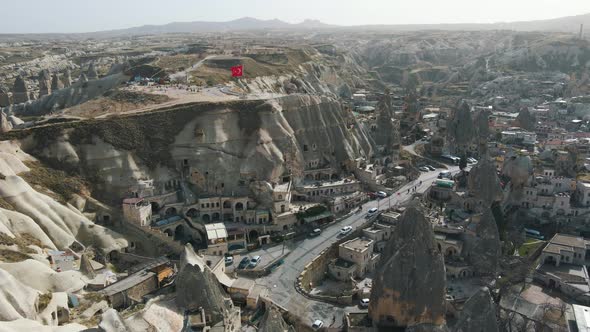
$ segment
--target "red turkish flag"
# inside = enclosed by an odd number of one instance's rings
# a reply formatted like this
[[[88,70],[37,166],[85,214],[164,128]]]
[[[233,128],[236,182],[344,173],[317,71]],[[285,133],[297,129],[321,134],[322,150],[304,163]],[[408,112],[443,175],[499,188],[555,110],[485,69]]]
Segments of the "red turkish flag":
[[[232,78],[233,77],[242,77],[243,75],[243,66],[241,65],[237,65],[239,66],[235,66],[231,67]]]

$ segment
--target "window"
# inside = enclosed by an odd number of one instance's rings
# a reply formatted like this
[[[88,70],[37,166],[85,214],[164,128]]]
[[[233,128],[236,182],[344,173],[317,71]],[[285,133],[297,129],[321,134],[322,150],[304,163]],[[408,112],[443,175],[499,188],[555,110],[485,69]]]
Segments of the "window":
[[[206,203],[206,207],[209,208],[210,207],[210,203]]]
[[[309,146],[305,145],[303,147],[304,152],[307,152],[308,151],[308,147]]]

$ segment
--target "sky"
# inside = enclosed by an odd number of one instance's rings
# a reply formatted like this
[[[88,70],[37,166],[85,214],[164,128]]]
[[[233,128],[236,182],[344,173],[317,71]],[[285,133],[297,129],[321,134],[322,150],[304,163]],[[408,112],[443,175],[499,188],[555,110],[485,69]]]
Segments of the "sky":
[[[388,24],[457,23],[487,23],[546,19],[590,13],[590,0],[0,0],[0,33],[10,33],[89,32],[125,28],[151,24],[163,24],[182,21],[225,21],[247,16],[262,19],[277,19],[296,24],[306,19],[316,19],[328,24],[345,25]]]

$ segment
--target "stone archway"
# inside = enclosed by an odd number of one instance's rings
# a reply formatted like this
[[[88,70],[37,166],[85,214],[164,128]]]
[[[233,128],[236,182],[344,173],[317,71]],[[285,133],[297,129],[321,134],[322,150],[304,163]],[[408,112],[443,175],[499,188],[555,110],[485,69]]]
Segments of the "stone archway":
[[[167,207],[165,214],[166,216],[170,216],[177,215],[177,209],[174,207],[169,207],[168,209]]]
[[[305,180],[312,181],[314,180],[314,178],[312,174],[306,174],[305,176]]]
[[[286,210],[286,206],[285,205],[281,205],[281,213],[284,213]]]
[[[201,218],[203,222],[210,222],[211,220],[211,218],[209,214],[203,214]]]
[[[220,217],[220,213],[216,212],[212,214],[212,221],[220,221],[221,215]]]
[[[439,252],[442,252],[442,248],[440,243],[437,244],[437,245]]]
[[[231,202],[228,200],[227,200],[223,202],[223,208],[226,209],[231,209]]]
[[[168,237],[170,237],[174,236],[174,232],[170,229],[165,229],[164,232]]]
[[[445,256],[448,257],[453,257],[456,252],[454,248],[452,247],[448,247],[445,252]]]
[[[192,208],[188,210],[186,214],[188,217],[193,218],[198,217],[199,213],[198,212],[195,208]]]
[[[244,204],[241,202],[237,202],[235,205],[235,210],[240,211],[244,210],[245,208],[244,209]]]

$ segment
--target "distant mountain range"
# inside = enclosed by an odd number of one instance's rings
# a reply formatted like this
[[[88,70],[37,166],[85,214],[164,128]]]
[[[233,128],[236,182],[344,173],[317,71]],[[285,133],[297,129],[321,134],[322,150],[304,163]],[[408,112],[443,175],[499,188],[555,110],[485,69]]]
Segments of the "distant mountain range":
[[[584,24],[584,31],[590,31],[590,14],[544,20],[513,22],[502,22],[486,24],[473,23],[445,24],[424,24],[344,26],[330,25],[316,20],[306,20],[297,24],[288,23],[277,19],[271,20],[260,20],[255,18],[247,17],[225,22],[208,22],[204,21],[186,22],[176,22],[163,25],[148,25],[126,29],[98,32],[98,34],[121,35],[180,33],[215,32],[257,30],[293,30],[316,29],[346,30],[353,29],[357,30],[368,29],[399,31],[424,30],[504,30],[527,31],[550,31],[575,33],[579,32],[580,25]]]
[[[163,25],[147,25],[125,29],[99,32],[96,33],[119,34],[123,35],[152,34],[179,33],[215,32],[234,31],[260,30],[271,29],[275,30],[298,29],[314,29],[333,28],[337,26],[325,24],[316,20],[306,20],[297,24],[288,23],[277,19],[271,20],[261,20],[249,17],[245,17],[240,19],[224,22],[209,22],[205,21],[185,22],[175,22]]]
[[[0,39],[7,39],[19,37],[29,38],[38,37],[68,37],[72,38],[83,37],[107,37],[131,35],[145,35],[179,33],[203,33],[239,31],[274,30],[366,30],[395,31],[438,30],[504,30],[527,31],[550,31],[557,32],[578,33],[582,23],[584,27],[584,31],[586,35],[590,34],[590,13],[581,15],[544,20],[512,22],[502,22],[486,24],[476,23],[441,24],[366,25],[360,26],[341,26],[325,24],[317,20],[306,20],[297,24],[288,23],[277,19],[269,20],[260,20],[255,18],[247,17],[225,22],[209,22],[205,21],[183,22],[175,22],[163,25],[146,25],[124,29],[75,34],[26,34],[0,35]]]

